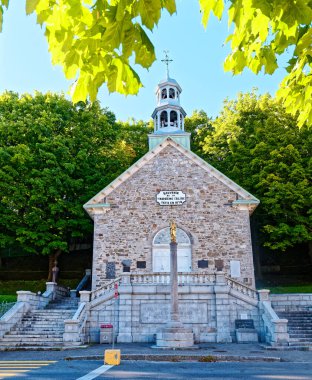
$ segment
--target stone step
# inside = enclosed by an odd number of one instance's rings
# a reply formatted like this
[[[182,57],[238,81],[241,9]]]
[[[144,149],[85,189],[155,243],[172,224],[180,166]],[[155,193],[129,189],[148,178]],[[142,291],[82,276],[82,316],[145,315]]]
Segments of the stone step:
[[[40,327],[41,326],[45,327],[45,326],[49,327],[54,326],[64,326],[64,321],[55,321],[48,323],[46,322],[48,321],[24,321],[17,327],[22,326],[28,327],[31,326],[36,326]]]
[[[27,335],[33,333],[41,335],[51,334],[52,335],[57,335],[62,334],[64,333],[64,329],[39,329],[41,330],[35,329],[15,329],[17,330],[13,330],[8,333],[10,335]]]
[[[312,349],[312,341],[308,342],[295,341],[291,341],[287,344],[291,347],[303,347],[301,346],[307,347],[311,347]]]
[[[303,333],[289,333],[290,337],[293,338],[310,338],[312,341],[312,335],[310,332],[309,334]]]
[[[305,342],[310,343],[312,346],[312,339],[310,338],[291,338],[290,336],[289,342],[301,342],[299,343]]]
[[[5,336],[1,342],[1,344],[5,343],[9,343],[22,342],[35,344],[40,343],[50,344],[52,342],[62,342],[64,338],[60,337],[41,337],[33,335],[27,336],[12,336],[8,335],[10,336]]]
[[[31,340],[36,341],[36,339],[44,341],[47,341],[47,339],[54,341],[55,340],[57,341],[62,340],[62,334],[55,336],[53,334],[47,338],[47,336],[41,335],[34,333],[30,333],[32,334],[18,335],[4,335],[3,340],[8,341],[27,341]]]
[[[39,340],[32,342],[33,341],[28,342],[22,341],[10,342],[12,341],[1,341],[0,346],[5,347],[27,347],[31,346],[36,347],[55,346],[62,346],[62,340],[58,341],[48,341],[46,340],[42,341],[38,341]]]

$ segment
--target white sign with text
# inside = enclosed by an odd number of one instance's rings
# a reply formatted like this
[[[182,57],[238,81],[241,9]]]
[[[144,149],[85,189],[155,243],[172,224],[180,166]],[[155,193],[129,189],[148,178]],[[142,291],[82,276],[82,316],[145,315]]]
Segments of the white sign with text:
[[[171,191],[167,190],[169,191],[161,191],[157,194],[156,199],[160,206],[168,205],[182,205],[186,200],[186,194],[179,190],[175,190]]]

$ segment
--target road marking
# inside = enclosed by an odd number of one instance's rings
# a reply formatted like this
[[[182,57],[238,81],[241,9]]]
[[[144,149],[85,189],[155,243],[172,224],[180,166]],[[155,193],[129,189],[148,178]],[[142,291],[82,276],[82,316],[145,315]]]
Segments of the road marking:
[[[75,380],[91,380],[99,376],[109,370],[114,365],[101,365],[103,366],[99,367],[91,372],[90,372],[86,375]]]
[[[0,361],[0,380],[3,379],[8,378],[19,375],[24,376],[21,374],[26,373],[31,371],[34,369],[38,369],[42,367],[47,366],[51,364],[56,363],[56,361]]]

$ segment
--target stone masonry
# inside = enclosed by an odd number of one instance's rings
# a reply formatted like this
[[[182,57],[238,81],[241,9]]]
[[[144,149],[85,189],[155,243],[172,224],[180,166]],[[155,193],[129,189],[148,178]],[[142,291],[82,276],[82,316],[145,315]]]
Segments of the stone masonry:
[[[159,230],[169,225],[169,220],[174,219],[179,227],[187,233],[192,243],[192,272],[200,272],[206,269],[198,268],[198,260],[208,260],[208,271],[215,270],[215,260],[221,260],[224,264],[223,270],[230,276],[230,260],[240,261],[241,276],[235,280],[254,286],[254,276],[248,207],[235,207],[232,202],[241,197],[215,176],[184,154],[181,150],[177,149],[177,144],[169,140],[162,149],[148,160],[133,174],[113,187],[115,188],[101,201],[108,205],[103,211],[97,210],[94,214],[93,289],[101,287],[107,279],[107,267],[113,265],[116,277],[123,271],[123,262],[128,259],[131,273],[145,273],[152,272],[152,242],[155,235]],[[156,201],[156,194],[162,190],[178,190],[183,191],[186,195],[186,202],[178,206],[160,206]],[[137,269],[137,261],[146,261],[146,269]]]

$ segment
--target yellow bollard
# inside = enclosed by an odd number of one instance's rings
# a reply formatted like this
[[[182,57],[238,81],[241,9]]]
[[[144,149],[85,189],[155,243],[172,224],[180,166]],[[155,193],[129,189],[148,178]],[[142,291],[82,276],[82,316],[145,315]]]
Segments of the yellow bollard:
[[[104,353],[104,364],[111,365],[119,365],[120,363],[120,356],[121,358],[120,350],[118,349],[106,349]]]

